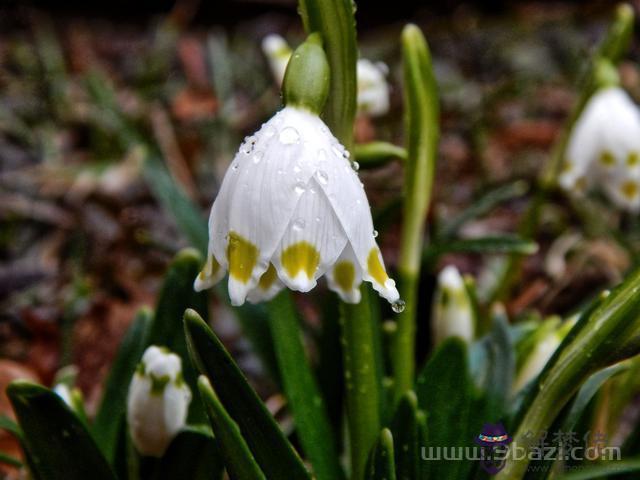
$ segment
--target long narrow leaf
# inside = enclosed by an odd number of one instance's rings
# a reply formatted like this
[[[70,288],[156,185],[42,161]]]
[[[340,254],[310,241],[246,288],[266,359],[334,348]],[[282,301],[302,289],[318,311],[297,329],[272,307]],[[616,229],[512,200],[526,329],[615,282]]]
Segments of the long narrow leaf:
[[[38,477],[48,480],[116,480],[106,460],[82,423],[57,394],[42,386],[25,381],[14,381],[6,390],[24,434],[24,441],[31,463]]]
[[[198,369],[215,383],[216,391],[222,404],[239,427],[246,442],[267,478],[275,480],[285,480],[310,479],[309,475],[302,462],[273,419],[232,358],[217,337],[195,311],[187,310],[184,317],[186,333],[191,357]]]
[[[217,445],[212,435],[193,429],[185,429],[174,438],[160,461],[159,473],[155,480],[174,480],[178,479],[199,480],[222,480],[224,472],[224,465]]]
[[[304,451],[311,462],[316,477],[320,480],[338,480],[344,476],[338,461],[338,454],[326,408],[304,350],[300,330],[300,325],[292,299],[288,292],[282,292],[269,303],[269,310],[274,342],[285,393],[290,405],[296,426],[296,430]]]
[[[390,430],[386,428],[381,431],[379,437],[372,450],[368,463],[366,471],[366,480],[396,480],[396,474],[394,462],[394,443],[392,434]]]

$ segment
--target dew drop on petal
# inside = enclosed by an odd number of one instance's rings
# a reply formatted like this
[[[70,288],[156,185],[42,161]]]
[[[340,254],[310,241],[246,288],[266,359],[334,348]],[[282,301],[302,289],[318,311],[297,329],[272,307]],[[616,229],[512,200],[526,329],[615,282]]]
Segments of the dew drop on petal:
[[[360,167],[359,163],[357,161],[353,161],[351,164],[352,168],[355,172],[358,172],[360,168]]]
[[[325,185],[328,183],[329,179],[327,172],[323,171],[324,170],[319,170],[316,175],[317,175],[319,182]]]
[[[315,219],[316,222],[319,223],[321,222],[321,219],[318,215]]]
[[[265,129],[264,135],[268,138],[272,137],[275,133],[275,129],[272,127],[270,126]]]
[[[243,153],[248,154],[250,154],[253,150],[255,146],[256,142],[256,137],[254,136],[247,136],[249,137],[245,137],[244,144],[243,142],[242,149]]]
[[[290,126],[286,127],[280,132],[279,139],[282,144],[288,145],[293,144],[298,142],[300,138],[298,131],[294,128]]]
[[[284,175],[285,173],[286,172],[282,169],[278,169],[277,172],[278,175]]]
[[[297,182],[295,185],[294,189],[297,194],[302,194],[306,191],[306,187],[304,183],[302,182]]]
[[[405,310],[406,306],[406,302],[401,299],[399,299],[394,302],[391,305],[392,310],[396,313],[401,313]]]
[[[232,169],[235,171],[237,171],[239,167],[239,163],[237,162],[236,162],[232,165]]]
[[[374,238],[377,238],[379,234],[380,233],[376,230],[372,230],[374,231],[372,233]]]
[[[262,151],[258,151],[253,155],[253,159],[252,159],[254,164],[259,164],[262,159],[264,154]]]
[[[326,153],[324,149],[320,149],[318,152],[318,156],[317,160],[319,164],[320,163],[326,162],[327,158],[327,157]]]
[[[306,224],[303,218],[296,218],[298,219],[294,220],[292,226],[294,230],[299,231],[303,230],[305,228]]]
[[[293,168],[293,172],[295,173],[299,173],[301,172],[301,168],[297,165],[296,164]]]

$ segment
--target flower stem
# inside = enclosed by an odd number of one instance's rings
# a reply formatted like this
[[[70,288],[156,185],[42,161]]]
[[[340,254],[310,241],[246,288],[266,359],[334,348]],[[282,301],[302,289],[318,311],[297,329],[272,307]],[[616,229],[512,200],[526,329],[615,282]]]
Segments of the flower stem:
[[[439,111],[437,90],[432,68],[430,53],[422,32],[414,25],[407,25],[402,32],[402,38],[404,69],[404,94],[406,149],[408,153],[405,174],[404,217],[399,268],[400,291],[405,300],[407,306],[398,318],[398,326],[392,349],[392,353],[395,381],[395,397],[396,401],[408,390],[412,388],[415,366],[415,332],[417,291],[420,273],[425,221],[431,197],[439,132],[438,121]]]

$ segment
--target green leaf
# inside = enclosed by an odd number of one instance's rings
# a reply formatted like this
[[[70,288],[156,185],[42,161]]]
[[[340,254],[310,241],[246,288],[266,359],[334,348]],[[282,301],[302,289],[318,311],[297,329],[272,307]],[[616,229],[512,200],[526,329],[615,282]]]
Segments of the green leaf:
[[[149,154],[145,161],[143,173],[149,187],[156,198],[164,209],[171,214],[180,230],[191,244],[191,245],[206,255],[208,241],[207,225],[200,211],[187,196],[182,189],[173,179],[160,159]]]
[[[210,379],[214,380],[217,394],[229,414],[238,425],[246,442],[267,478],[276,480],[309,479],[310,477],[302,462],[240,370],[217,337],[195,311],[187,310],[184,317],[186,333],[191,357],[198,369]]]
[[[407,160],[407,152],[404,148],[387,142],[379,141],[376,141],[364,144],[356,144],[354,147],[354,160],[358,162],[361,169],[372,168],[383,165],[392,160],[397,158],[403,160]]]
[[[178,479],[199,480],[223,480],[224,466],[218,447],[212,435],[192,428],[181,431],[172,441],[159,463],[158,475],[153,480],[174,480]]]
[[[376,443],[374,445],[369,458],[366,470],[366,480],[396,480],[394,460],[394,443],[392,434],[389,429],[384,428],[381,432]]]
[[[322,36],[330,67],[330,85],[328,101],[325,108],[324,115],[326,121],[333,134],[350,150],[353,136],[353,126],[355,117],[357,92],[356,63],[358,57],[354,11],[355,6],[352,0],[300,0],[299,9],[307,35],[318,31]]]
[[[434,258],[446,253],[460,252],[465,253],[492,254],[514,254],[529,255],[537,252],[539,246],[533,241],[512,235],[494,236],[454,240],[450,240],[444,243],[432,243],[424,249],[422,260],[432,262]]]
[[[264,479],[265,477],[246,443],[238,426],[223,407],[213,389],[207,377],[203,375],[199,377],[198,384],[201,395],[206,408],[211,426],[216,436],[222,457],[228,473],[232,480],[245,480]]]
[[[11,433],[15,437],[18,439],[22,439],[22,433],[18,424],[4,414],[0,414],[0,429],[4,430]]]
[[[598,480],[611,477],[615,478],[619,475],[640,472],[640,459],[630,459],[628,460],[624,460],[604,462],[595,466],[585,468],[576,472],[564,475],[558,478],[558,480]]]
[[[589,309],[567,335],[536,381],[535,387],[523,404],[514,439],[514,445],[524,443],[526,435],[531,431],[535,436],[549,429],[553,421],[583,383],[596,371],[637,354],[640,350],[639,339],[640,323],[638,313],[640,309],[640,269],[630,274],[624,282],[610,293],[593,311]],[[528,458],[518,459],[508,458],[504,469],[497,476],[500,480],[521,476],[527,470]]]
[[[152,323],[152,315],[149,309],[143,308],[137,314],[122,340],[115,357],[106,381],[102,398],[92,426],[94,437],[107,459],[112,463],[118,442],[120,422],[124,421],[126,409],[126,401],[129,385],[138,364],[147,345],[148,334]]]
[[[11,383],[7,389],[7,393],[24,434],[24,443],[32,464],[37,476],[47,480],[116,480],[106,460],[82,423],[66,405],[58,395],[42,386],[25,381],[18,380]]]
[[[471,409],[476,400],[472,383],[468,370],[467,348],[465,343],[456,336],[444,341],[436,350],[418,377],[416,387],[419,409],[426,411],[427,419],[428,441],[426,447],[463,447],[471,445],[468,425],[473,418]],[[469,468],[468,462],[442,460],[437,462],[426,462],[429,478],[466,478],[462,472]]]
[[[374,344],[379,337],[374,330],[380,327],[372,322],[371,303],[371,288],[364,284],[360,287],[362,298],[360,304],[351,304],[341,303],[340,319],[342,335],[344,378],[346,389],[346,407],[350,447],[352,478],[363,478],[367,460],[370,451],[378,436],[381,423],[381,413],[382,395],[379,360]]]
[[[338,453],[324,401],[321,395],[305,352],[300,330],[300,323],[290,293],[283,291],[268,304],[274,344],[280,367],[280,373],[284,388],[294,419],[297,433],[305,453],[312,465],[315,476],[320,480],[338,480],[344,476],[338,461]]]
[[[188,248],[179,252],[175,257],[169,268],[159,295],[155,313],[155,317],[150,331],[148,344],[166,347],[182,358],[183,374],[185,380],[193,393],[193,399],[189,408],[188,423],[201,423],[206,421],[206,416],[202,403],[199,398],[197,383],[197,372],[189,360],[189,355],[185,337],[182,319],[185,309],[190,308],[203,313],[206,322],[208,315],[208,298],[206,292],[196,292],[193,287],[193,283],[203,264],[203,258],[196,249]]]
[[[474,200],[472,201],[471,205],[445,224],[437,233],[436,239],[448,239],[454,237],[458,232],[461,227],[469,221],[485,215],[502,203],[524,195],[528,190],[528,186],[525,181],[520,180],[491,189],[490,189]]]
[[[394,443],[396,474],[398,480],[417,480],[420,475],[420,443],[421,437],[417,417],[418,411],[416,394],[412,391],[408,391],[403,396],[398,404],[397,408],[391,423],[391,432],[393,433]]]
[[[398,326],[392,349],[392,362],[396,402],[404,392],[412,388],[415,374],[415,345],[418,286],[422,264],[422,254],[426,219],[431,200],[439,135],[439,98],[429,48],[422,32],[416,25],[408,24],[402,32],[403,77],[405,114],[404,119],[405,143],[407,154],[403,200],[403,217],[400,254],[398,265],[399,292],[407,305],[397,318]]]
[[[4,452],[0,451],[0,464],[4,464],[19,468],[21,468],[23,465],[21,460],[11,455]]]

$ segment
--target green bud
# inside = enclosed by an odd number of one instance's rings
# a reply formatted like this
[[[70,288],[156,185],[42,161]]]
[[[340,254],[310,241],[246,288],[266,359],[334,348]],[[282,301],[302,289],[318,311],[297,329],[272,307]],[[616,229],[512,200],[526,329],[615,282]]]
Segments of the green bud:
[[[289,106],[305,108],[316,114],[320,114],[327,99],[329,88],[329,66],[326,55],[322,47],[322,38],[318,32],[309,35],[305,41],[294,51],[286,70],[283,85],[283,97],[285,106]]]

